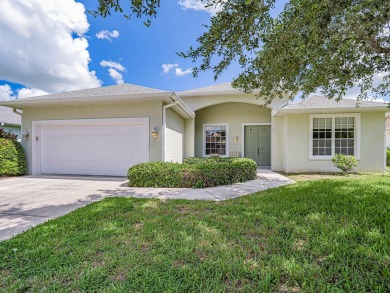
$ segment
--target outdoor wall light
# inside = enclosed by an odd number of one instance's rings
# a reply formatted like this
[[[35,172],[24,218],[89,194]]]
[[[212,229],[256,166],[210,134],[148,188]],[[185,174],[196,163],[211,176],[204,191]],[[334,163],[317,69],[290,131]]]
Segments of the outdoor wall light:
[[[157,138],[158,136],[158,129],[157,131],[156,127],[154,127],[151,133],[153,138]]]
[[[237,143],[238,143],[239,139],[238,136],[235,136],[234,138],[234,142]]]
[[[25,131],[23,131],[22,135],[23,139],[28,139],[29,137],[29,131],[27,130]]]

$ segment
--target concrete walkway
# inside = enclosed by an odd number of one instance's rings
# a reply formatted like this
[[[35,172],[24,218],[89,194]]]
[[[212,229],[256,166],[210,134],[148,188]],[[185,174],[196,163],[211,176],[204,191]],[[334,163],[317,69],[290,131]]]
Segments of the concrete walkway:
[[[0,241],[9,238],[43,222],[66,214],[78,208],[110,196],[119,196],[143,198],[173,199],[206,200],[219,201],[238,197],[271,188],[293,183],[293,181],[269,170],[262,169],[258,171],[259,178],[248,182],[225,186],[202,189],[192,189],[174,188],[170,189],[160,188],[128,188],[126,178],[85,177],[67,176],[28,176],[0,179]]]
[[[236,198],[246,195],[272,188],[294,183],[294,181],[284,176],[267,169],[257,169],[258,178],[244,183],[237,183],[232,185],[222,186],[200,189],[176,188],[128,188],[124,190],[117,190],[115,196],[129,196],[139,198],[177,199],[198,200],[205,200],[218,201]]]

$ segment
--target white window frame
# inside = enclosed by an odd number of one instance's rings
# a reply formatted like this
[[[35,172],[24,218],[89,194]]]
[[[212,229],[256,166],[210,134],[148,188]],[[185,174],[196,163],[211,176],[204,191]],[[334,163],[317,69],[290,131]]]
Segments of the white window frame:
[[[210,157],[210,155],[206,155],[206,127],[211,126],[225,126],[226,128],[226,155],[220,155],[220,157],[229,157],[229,141],[230,137],[229,128],[229,124],[227,123],[211,123],[207,124],[203,124],[203,132],[202,149],[202,153],[203,157]]]
[[[309,160],[330,160],[335,154],[335,118],[342,117],[353,117],[355,122],[354,129],[354,150],[356,159],[360,161],[360,156],[361,134],[361,117],[360,113],[346,113],[342,114],[310,114],[310,124],[309,147]],[[332,118],[332,137],[331,152],[331,156],[327,156],[313,155],[313,122],[314,118]]]

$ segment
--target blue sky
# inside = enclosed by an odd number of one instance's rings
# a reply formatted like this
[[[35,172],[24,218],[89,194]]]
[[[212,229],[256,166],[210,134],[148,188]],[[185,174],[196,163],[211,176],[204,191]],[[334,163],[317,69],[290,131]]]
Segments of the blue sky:
[[[175,52],[186,51],[191,45],[196,47],[196,39],[206,30],[202,25],[209,24],[211,12],[204,9],[198,0],[180,0],[162,1],[156,19],[153,19],[151,27],[144,26],[143,21],[134,17],[129,21],[119,14],[114,13],[106,18],[94,18],[85,10],[95,10],[98,0],[63,0],[59,1],[45,0],[0,0],[0,11],[8,11],[0,19],[0,39],[7,42],[0,42],[0,100],[5,100],[66,91],[125,83],[130,83],[159,89],[177,91],[212,85],[214,81],[212,71],[203,72],[196,78],[192,78],[191,69],[194,65],[190,60],[179,57]],[[215,83],[230,82],[240,71],[238,64],[232,64]],[[286,1],[278,1],[274,11],[275,16],[281,11]],[[356,97],[357,91],[351,90],[348,95]],[[97,34],[108,38],[98,38]],[[126,4],[126,0],[121,1]]]
[[[50,1],[40,0],[30,0],[37,5],[27,5],[21,0],[4,0],[7,5],[0,3],[0,9],[12,10],[8,19],[0,20],[0,37],[11,40],[8,47],[0,45],[0,71],[0,97],[3,93],[3,99],[21,98],[33,95],[65,91],[91,87],[112,85],[122,82],[131,83],[160,89],[178,91],[210,85],[214,83],[212,71],[201,73],[198,78],[192,78],[191,69],[194,65],[191,61],[178,56],[175,52],[184,51],[192,45],[196,47],[196,38],[200,36],[205,29],[202,25],[210,23],[210,12],[195,7],[197,1],[186,0],[162,1],[157,17],[153,19],[151,27],[144,26],[143,21],[134,17],[129,21],[120,14],[114,13],[106,18],[95,18],[86,12],[97,7],[97,1],[85,0],[64,0],[60,9],[51,5]],[[230,81],[241,70],[237,64],[233,64],[218,80],[217,83]],[[75,40],[83,39],[84,48],[72,43],[71,37]],[[64,18],[63,22],[58,24],[49,14]],[[110,39],[98,39],[97,34],[104,35],[104,30]],[[65,45],[59,39],[62,34],[62,39],[69,39]],[[79,72],[72,74],[73,68],[79,68]],[[76,5],[80,1],[84,6]],[[30,17],[38,20],[32,22]],[[38,31],[44,27],[43,32]],[[62,15],[65,10],[67,15]],[[90,56],[82,58],[86,54]],[[163,64],[166,69],[164,73]]]
[[[176,64],[184,71],[192,67],[191,61],[177,56],[176,52],[185,50],[191,45],[196,45],[195,39],[204,31],[202,24],[209,24],[210,14],[205,11],[185,10],[175,1],[162,1],[162,6],[158,11],[158,15],[149,28],[144,26],[142,20],[134,18],[130,21],[126,20],[120,15],[116,14],[105,19],[87,16],[91,27],[88,33],[90,46],[91,61],[90,67],[95,70],[105,86],[115,83],[108,75],[106,68],[102,68],[99,64],[100,60],[111,60],[121,64],[127,69],[123,74],[124,82],[137,84],[167,90],[183,90],[208,85],[213,82],[212,72],[203,73],[196,80],[190,73],[183,76],[176,76],[172,71],[168,74],[163,74],[162,64]],[[119,31],[119,37],[110,41],[97,39],[94,35],[103,29],[111,31],[115,30]],[[237,65],[233,65],[221,78],[219,82],[230,81],[239,68]],[[90,1],[83,1],[88,9],[94,8],[86,4]]]

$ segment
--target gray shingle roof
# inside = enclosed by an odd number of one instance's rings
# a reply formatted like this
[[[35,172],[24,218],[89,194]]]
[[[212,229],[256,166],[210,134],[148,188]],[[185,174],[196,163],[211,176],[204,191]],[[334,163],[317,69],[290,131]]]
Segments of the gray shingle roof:
[[[230,82],[226,82],[226,83],[217,84],[210,86],[199,88],[183,91],[178,93],[179,95],[182,94],[189,95],[193,93],[193,94],[202,93],[221,92],[231,91],[234,92],[241,92],[240,90],[233,88]]]
[[[20,125],[21,123],[21,116],[18,115],[12,112],[14,111],[11,108],[5,107],[0,106],[0,124],[2,123],[16,125]]]
[[[332,99],[331,100],[323,96],[313,96],[311,97],[296,103],[290,104],[282,109],[309,109],[332,108],[351,108],[356,107],[358,101],[350,99],[343,99],[337,102],[336,100]],[[372,101],[359,101],[359,107],[366,108],[384,107],[388,105],[387,103]]]
[[[165,93],[167,93],[167,91],[160,90],[141,86],[130,84],[122,84],[118,85],[108,86],[103,87],[73,91],[61,93],[47,95],[35,97],[27,98],[23,99],[24,101],[42,99],[80,98],[87,97],[97,97],[123,95],[133,95]]]

